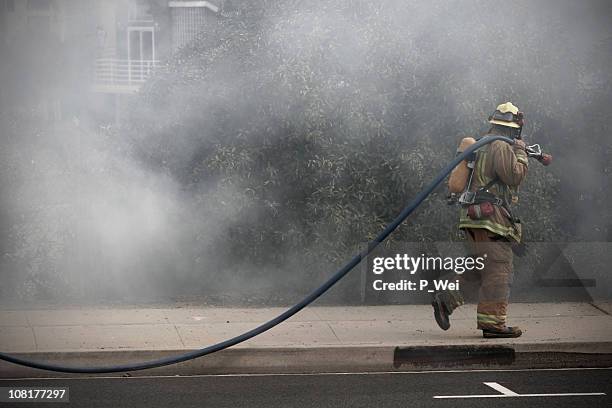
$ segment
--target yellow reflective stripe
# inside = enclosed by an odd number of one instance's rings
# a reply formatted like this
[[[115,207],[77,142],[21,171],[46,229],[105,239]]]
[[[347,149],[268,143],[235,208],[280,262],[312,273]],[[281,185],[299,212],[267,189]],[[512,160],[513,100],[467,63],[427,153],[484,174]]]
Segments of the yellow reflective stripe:
[[[501,225],[502,224],[495,223],[489,220],[474,220],[467,218],[462,217],[459,224],[459,228],[483,228],[488,230],[496,234],[504,236],[510,236],[515,237],[514,228]]]
[[[477,316],[490,318],[497,319],[504,319],[508,316],[506,315],[489,314],[480,312],[476,314],[478,315]]]
[[[506,318],[506,315],[498,315],[500,316],[480,313],[477,313],[477,321],[483,323],[485,323],[496,324],[505,322]]]
[[[525,150],[519,149],[513,151],[517,157],[526,157],[528,156]]]
[[[460,213],[460,218],[458,228],[462,229],[465,228],[483,228],[488,230],[494,233],[505,237],[510,236],[518,242],[520,242],[520,235],[516,229],[512,226],[508,226],[492,221],[488,219],[474,220],[467,216],[467,208],[461,208]]]

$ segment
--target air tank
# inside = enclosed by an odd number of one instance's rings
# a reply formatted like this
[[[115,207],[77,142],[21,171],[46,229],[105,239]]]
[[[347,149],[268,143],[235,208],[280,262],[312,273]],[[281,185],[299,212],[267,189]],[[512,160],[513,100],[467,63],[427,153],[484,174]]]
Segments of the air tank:
[[[448,182],[448,188],[451,193],[462,193],[467,186],[468,181],[471,169],[468,166],[468,162],[464,159],[453,169],[449,177]],[[477,141],[471,137],[467,137],[462,139],[459,145],[457,150],[457,154],[461,154],[470,146]]]

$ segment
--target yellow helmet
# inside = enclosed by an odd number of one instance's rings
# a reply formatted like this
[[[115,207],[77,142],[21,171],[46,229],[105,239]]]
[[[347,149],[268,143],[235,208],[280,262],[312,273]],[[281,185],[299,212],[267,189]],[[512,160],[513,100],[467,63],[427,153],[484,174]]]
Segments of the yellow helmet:
[[[513,128],[521,128],[524,123],[523,116],[523,112],[519,111],[518,107],[510,102],[506,102],[497,106],[496,110],[489,118],[489,123],[505,126]]]

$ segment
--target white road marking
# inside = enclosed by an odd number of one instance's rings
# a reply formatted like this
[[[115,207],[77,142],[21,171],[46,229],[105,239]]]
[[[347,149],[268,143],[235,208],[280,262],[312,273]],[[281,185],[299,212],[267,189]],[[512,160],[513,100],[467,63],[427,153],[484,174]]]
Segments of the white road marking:
[[[552,368],[530,369],[485,369],[463,370],[438,370],[416,371],[386,371],[364,372],[331,372],[309,373],[254,373],[232,374],[206,374],[184,375],[133,375],[126,377],[121,375],[109,376],[94,376],[90,375],[58,377],[35,377],[13,378],[0,378],[0,381],[22,381],[45,380],[85,380],[108,379],[144,379],[167,378],[195,378],[218,377],[270,377],[293,376],[340,376],[363,375],[397,375],[418,374],[422,375],[427,374],[444,374],[455,373],[459,374],[489,372],[487,373],[504,372],[535,372],[558,371],[577,371],[612,370],[612,367],[587,367],[585,368]]]
[[[516,393],[503,386],[496,382],[484,382],[484,384],[505,395],[512,396],[517,396],[520,395]]]
[[[501,393],[501,394],[472,395],[438,396],[432,397],[435,399],[455,399],[478,398],[502,398],[525,397],[556,397],[579,396],[600,396],[607,395],[604,393],[558,393],[546,394],[542,393],[532,394],[519,394],[495,382],[484,382],[484,384],[492,388]]]

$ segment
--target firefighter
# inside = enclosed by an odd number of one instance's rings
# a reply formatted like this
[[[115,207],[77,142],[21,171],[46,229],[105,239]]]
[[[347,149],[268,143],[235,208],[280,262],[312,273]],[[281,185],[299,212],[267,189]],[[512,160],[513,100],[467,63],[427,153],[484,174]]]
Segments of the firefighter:
[[[484,257],[484,267],[480,272],[479,301],[477,311],[477,329],[482,330],[484,338],[512,338],[521,336],[522,332],[518,327],[506,326],[506,313],[513,270],[513,256],[512,245],[521,242],[521,222],[512,215],[511,205],[517,202],[518,187],[526,177],[528,166],[528,157],[525,150],[525,144],[521,139],[521,132],[524,122],[522,112],[509,101],[498,106],[494,113],[489,117],[491,127],[487,134],[504,136],[514,139],[515,143],[512,145],[500,140],[492,142],[477,151],[471,179],[466,190],[474,193],[474,203],[461,206],[459,226],[465,233],[471,257]],[[433,303],[435,320],[444,331],[450,327],[449,315],[458,307],[464,303],[463,297],[459,291],[436,292]],[[470,276],[461,276],[461,281],[465,282]]]

